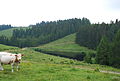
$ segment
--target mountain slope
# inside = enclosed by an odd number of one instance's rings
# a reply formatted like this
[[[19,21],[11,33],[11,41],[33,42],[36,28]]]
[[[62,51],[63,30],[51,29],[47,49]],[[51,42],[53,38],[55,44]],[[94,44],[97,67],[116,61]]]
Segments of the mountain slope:
[[[0,51],[8,50],[17,49],[19,48],[15,47],[4,45],[0,44]]]
[[[5,35],[3,36],[10,37],[11,37],[14,29],[22,29],[20,28],[25,29],[28,27],[20,27],[16,28],[18,27],[14,28],[7,29],[0,31],[0,36]]]
[[[76,33],[69,35],[63,38],[59,39],[55,41],[41,46],[34,48],[35,50],[40,51],[42,52],[51,54],[56,55],[67,57],[73,58],[77,58],[77,56],[81,54],[81,55],[85,54],[94,53],[96,52],[94,51],[84,47],[82,47],[77,44],[75,44],[75,41]]]

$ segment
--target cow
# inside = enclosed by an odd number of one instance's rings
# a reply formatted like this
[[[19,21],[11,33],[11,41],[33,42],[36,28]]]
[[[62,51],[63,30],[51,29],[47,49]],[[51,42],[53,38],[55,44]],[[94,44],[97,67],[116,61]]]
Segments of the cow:
[[[0,52],[0,70],[4,70],[2,66],[2,64],[11,64],[12,70],[12,72],[14,72],[13,68],[14,70],[14,66],[15,64],[17,68],[17,72],[19,68],[19,64],[21,60],[21,56],[22,58],[23,54],[16,54],[5,52]]]

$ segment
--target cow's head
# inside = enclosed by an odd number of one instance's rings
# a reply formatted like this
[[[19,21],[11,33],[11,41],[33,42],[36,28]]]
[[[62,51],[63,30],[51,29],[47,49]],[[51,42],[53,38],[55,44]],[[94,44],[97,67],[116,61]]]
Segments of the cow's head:
[[[16,56],[16,62],[20,62],[22,57],[23,56],[25,55],[19,53],[19,54],[14,55]]]

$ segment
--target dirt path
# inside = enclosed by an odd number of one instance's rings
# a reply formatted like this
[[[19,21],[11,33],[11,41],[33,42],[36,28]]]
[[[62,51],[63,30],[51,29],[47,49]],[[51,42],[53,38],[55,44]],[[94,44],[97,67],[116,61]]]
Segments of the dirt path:
[[[120,72],[110,71],[106,71],[100,70],[100,72],[105,73],[116,74],[120,74]]]
[[[28,48],[23,48],[20,50],[26,50]]]
[[[112,74],[120,74],[120,72],[112,71],[99,70],[99,72]],[[95,71],[95,69],[83,66],[76,66],[72,68],[76,68],[89,70]]]

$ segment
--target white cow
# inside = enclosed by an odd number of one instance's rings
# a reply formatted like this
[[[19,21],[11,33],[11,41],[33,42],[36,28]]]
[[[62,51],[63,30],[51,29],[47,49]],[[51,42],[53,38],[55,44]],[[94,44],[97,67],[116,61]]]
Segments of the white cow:
[[[1,64],[11,64],[12,69],[12,73],[14,70],[13,69],[15,64],[17,67],[17,71],[18,71],[20,60],[21,62],[21,57],[24,55],[20,54],[14,54],[6,52],[0,52],[0,70],[4,70]]]

